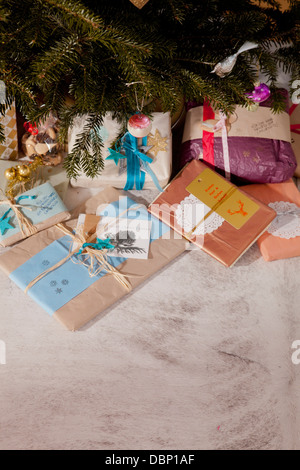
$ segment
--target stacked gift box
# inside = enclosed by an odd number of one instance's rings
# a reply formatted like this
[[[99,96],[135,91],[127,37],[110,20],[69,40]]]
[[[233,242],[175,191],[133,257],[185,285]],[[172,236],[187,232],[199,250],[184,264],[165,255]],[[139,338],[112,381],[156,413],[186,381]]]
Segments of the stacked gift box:
[[[0,257],[0,267],[19,287],[69,330],[76,330],[127,294],[186,250],[187,241],[193,244],[223,265],[222,269],[233,266],[256,241],[265,261],[272,261],[300,255],[300,194],[292,178],[297,172],[297,163],[292,145],[291,131],[298,128],[289,122],[295,107],[275,116],[266,101],[254,111],[237,106],[233,115],[226,117],[206,101],[202,104],[188,104],[181,149],[181,171],[172,179],[172,135],[170,113],[154,113],[151,119],[137,112],[119,143],[113,146],[121,127],[108,112],[100,130],[104,145],[105,167],[100,177],[92,180],[83,174],[71,184],[77,187],[105,188],[70,214],[52,184],[37,185],[26,191],[21,191],[13,198],[3,197],[0,206],[0,243],[4,246],[15,245]],[[134,197],[125,190],[157,189],[159,194],[148,207],[135,201]],[[69,133],[69,151],[73,147],[87,120],[85,116],[75,121]]]

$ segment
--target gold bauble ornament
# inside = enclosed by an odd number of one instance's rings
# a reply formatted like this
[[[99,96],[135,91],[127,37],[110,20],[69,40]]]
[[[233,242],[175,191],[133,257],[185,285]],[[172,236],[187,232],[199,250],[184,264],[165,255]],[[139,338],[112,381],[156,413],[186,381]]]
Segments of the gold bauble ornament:
[[[43,165],[43,161],[41,157],[36,157],[33,162],[28,165],[26,164],[20,165],[10,168],[5,171],[5,177],[9,182],[6,189],[5,193],[8,199],[13,200],[17,195],[26,190],[26,184],[31,183],[31,188],[35,183],[35,172]]]
[[[5,170],[5,178],[9,181],[11,181],[15,179],[16,175],[16,171],[14,167],[10,168]]]
[[[16,182],[23,182],[23,178],[20,174],[20,171],[21,165],[17,165],[15,168],[16,172],[16,177],[15,175]]]
[[[30,176],[31,170],[28,165],[23,165],[19,167],[18,170],[19,175],[24,178],[28,178]]]

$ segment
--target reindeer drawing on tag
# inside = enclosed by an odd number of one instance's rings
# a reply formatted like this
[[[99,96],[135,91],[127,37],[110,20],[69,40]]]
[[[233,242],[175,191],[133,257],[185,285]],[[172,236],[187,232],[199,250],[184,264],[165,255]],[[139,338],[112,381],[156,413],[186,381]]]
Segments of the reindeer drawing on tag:
[[[239,210],[235,211],[230,211],[232,210],[228,209],[228,213],[231,215],[240,214],[244,217],[248,215],[248,214],[244,209],[244,201],[243,203],[240,199],[239,201],[237,201],[240,207]]]
[[[134,232],[129,230],[124,230],[114,234],[109,234],[105,236],[110,239],[111,244],[113,244],[118,252],[123,255],[124,254],[145,253],[144,249],[140,247],[135,245],[136,243],[136,237]]]

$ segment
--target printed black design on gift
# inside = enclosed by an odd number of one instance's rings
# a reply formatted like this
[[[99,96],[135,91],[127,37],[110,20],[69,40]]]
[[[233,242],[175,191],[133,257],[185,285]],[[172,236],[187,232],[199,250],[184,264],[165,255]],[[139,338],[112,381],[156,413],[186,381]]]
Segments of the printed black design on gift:
[[[62,280],[62,285],[66,286],[67,284],[68,286],[69,282],[67,279],[63,279],[65,280]]]
[[[136,237],[134,231],[120,231],[115,234],[108,234],[106,237],[110,239],[110,243],[114,246],[116,251],[120,254],[124,254],[147,253],[144,249],[135,245],[136,241]]]
[[[57,288],[55,292],[57,293],[55,294],[60,294],[64,291],[62,289],[58,288]]]
[[[51,287],[55,287],[57,284],[57,282],[55,281],[51,281],[50,284]]]
[[[51,263],[47,260],[43,260],[42,265],[45,266],[49,266],[50,264]]]

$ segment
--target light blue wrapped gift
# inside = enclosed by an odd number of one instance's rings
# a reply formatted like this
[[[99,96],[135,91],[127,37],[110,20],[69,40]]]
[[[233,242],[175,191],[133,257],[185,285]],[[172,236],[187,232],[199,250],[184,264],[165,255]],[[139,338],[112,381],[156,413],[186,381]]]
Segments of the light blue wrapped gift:
[[[4,199],[0,200],[0,246],[9,246],[38,232],[70,218],[69,212],[54,188],[49,181],[18,196],[13,202],[8,199]]]

